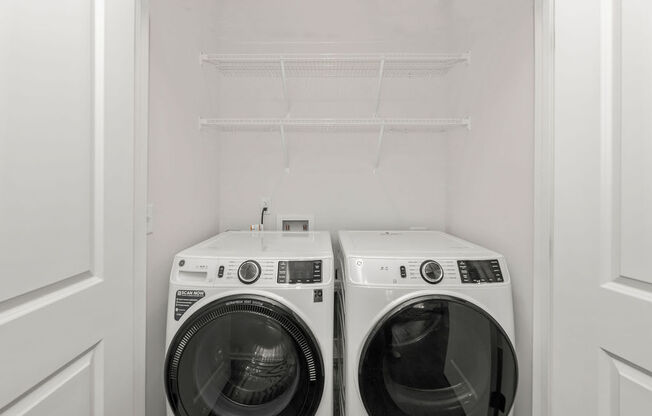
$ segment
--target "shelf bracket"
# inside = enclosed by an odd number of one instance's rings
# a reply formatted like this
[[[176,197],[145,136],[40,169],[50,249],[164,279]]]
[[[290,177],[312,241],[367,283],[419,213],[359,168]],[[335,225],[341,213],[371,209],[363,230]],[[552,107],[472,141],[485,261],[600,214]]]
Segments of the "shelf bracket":
[[[379,73],[376,91],[376,102],[374,111],[373,115],[375,119],[378,115],[380,104],[381,94],[383,82],[384,74],[385,60],[384,56],[380,58],[379,67]]]
[[[280,130],[281,142],[282,147],[284,164],[286,173],[289,173],[290,170],[289,165],[289,161],[287,145],[285,133],[285,129],[282,121],[279,126]]]
[[[377,85],[376,92],[376,102],[374,112],[372,117],[377,120],[379,111],[380,105],[381,94],[384,76],[385,60],[384,56],[380,58],[379,67],[379,72]],[[374,161],[373,173],[376,174],[379,165],[382,147],[383,137],[384,135],[385,125],[383,122],[380,126],[375,162]]]
[[[385,124],[381,124],[378,138],[378,142],[377,147],[376,156],[373,169],[373,172],[375,175],[379,166],[380,159],[382,147],[383,139],[385,128]]]
[[[285,61],[282,56],[280,59],[281,78],[282,80],[283,95],[286,106],[286,118],[289,117],[291,108],[289,94],[288,95],[287,78],[285,65]]]

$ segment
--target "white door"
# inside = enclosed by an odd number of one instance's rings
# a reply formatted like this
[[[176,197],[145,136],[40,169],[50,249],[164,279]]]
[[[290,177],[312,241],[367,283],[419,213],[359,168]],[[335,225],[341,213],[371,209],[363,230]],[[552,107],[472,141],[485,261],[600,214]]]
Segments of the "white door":
[[[554,416],[586,415],[635,416],[652,415],[652,0],[574,0],[555,2],[555,146],[553,277],[552,368],[552,412]]]
[[[0,5],[0,415],[71,416],[134,414],[134,101],[134,0],[1,0]]]

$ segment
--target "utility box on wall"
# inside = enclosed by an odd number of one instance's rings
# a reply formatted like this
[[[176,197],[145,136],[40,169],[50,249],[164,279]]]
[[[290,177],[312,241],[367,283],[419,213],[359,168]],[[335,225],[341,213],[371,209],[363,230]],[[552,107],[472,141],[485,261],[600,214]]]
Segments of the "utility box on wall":
[[[314,216],[310,215],[288,214],[279,214],[277,217],[277,229],[283,231],[288,231],[292,232],[299,231],[309,231],[314,229]]]

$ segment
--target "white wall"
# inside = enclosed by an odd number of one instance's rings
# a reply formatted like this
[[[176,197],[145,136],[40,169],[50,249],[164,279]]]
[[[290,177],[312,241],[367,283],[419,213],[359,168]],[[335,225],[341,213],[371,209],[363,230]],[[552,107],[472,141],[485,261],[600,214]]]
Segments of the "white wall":
[[[151,1],[150,71],[149,201],[154,205],[153,233],[148,236],[147,309],[147,415],[160,416],[165,415],[165,401],[163,383],[164,348],[168,282],[172,258],[175,253],[218,232],[219,206],[219,190],[218,171],[219,149],[218,142],[201,136],[197,127],[199,108],[198,99],[204,90],[197,58],[200,50],[202,9],[190,7],[190,2],[179,0]]]
[[[156,204],[155,233],[150,237],[149,348],[148,415],[159,415],[163,404],[162,371],[163,322],[169,266],[175,251],[219,230],[246,228],[260,219],[260,197],[272,197],[271,215],[265,220],[269,230],[275,228],[275,215],[286,213],[314,214],[317,229],[422,228],[443,229],[506,254],[514,281],[518,349],[521,372],[516,416],[531,415],[531,333],[533,144],[533,1],[497,0],[488,3],[471,0],[330,0],[204,0],[191,2],[176,0],[152,4],[152,126],[150,144],[150,200]],[[362,133],[308,131],[288,134],[289,173],[285,173],[279,134],[259,132],[222,133],[210,130],[196,131],[197,117],[283,117],[285,112],[280,79],[221,77],[210,65],[198,66],[198,51],[228,53],[277,52],[472,52],[471,66],[454,68],[445,78],[386,80],[380,116],[417,117],[472,117],[473,130],[441,134],[389,134],[385,137],[378,172],[373,174],[377,134],[373,131]],[[292,79],[289,84],[293,117],[370,117],[373,112],[375,79]]]

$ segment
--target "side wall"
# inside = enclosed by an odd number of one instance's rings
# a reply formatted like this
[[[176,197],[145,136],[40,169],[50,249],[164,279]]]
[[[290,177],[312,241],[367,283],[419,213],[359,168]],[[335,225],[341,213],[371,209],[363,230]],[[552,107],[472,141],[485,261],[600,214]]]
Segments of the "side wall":
[[[533,1],[501,0],[481,5],[475,0],[463,0],[455,3],[460,19],[470,23],[463,29],[470,37],[470,47],[473,52],[470,81],[462,95],[464,102],[451,98],[451,104],[469,108],[473,124],[470,134],[450,139],[449,145],[446,231],[502,253],[506,256],[513,282],[517,350],[520,374],[519,386],[514,416],[527,416],[532,414],[532,373],[533,235],[534,79],[534,18]]]
[[[217,141],[204,138],[199,133],[197,119],[198,110],[197,97],[202,93],[203,85],[199,72],[198,61],[201,20],[201,11],[187,7],[187,1],[151,1],[150,60],[149,202],[153,205],[152,233],[148,235],[147,312],[147,415],[160,416],[165,415],[165,401],[163,385],[163,367],[168,283],[171,261],[175,253],[218,232],[219,195],[218,164],[219,150]]]

